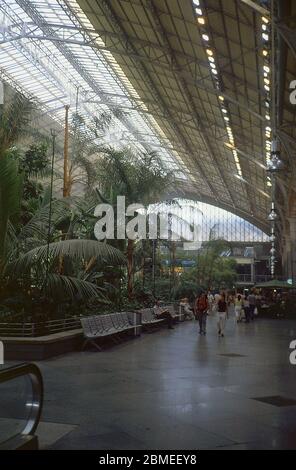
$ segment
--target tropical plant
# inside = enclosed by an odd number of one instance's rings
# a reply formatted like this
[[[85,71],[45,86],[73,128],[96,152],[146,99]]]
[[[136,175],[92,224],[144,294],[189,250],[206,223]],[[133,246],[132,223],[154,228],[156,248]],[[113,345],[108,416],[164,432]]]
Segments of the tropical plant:
[[[180,281],[173,291],[172,294],[173,299],[178,300],[178,301],[183,298],[188,298],[190,302],[194,302],[193,301],[199,293],[200,289],[196,282],[191,280],[187,280],[181,277]]]
[[[84,116],[77,112],[73,114],[72,120],[70,128],[69,159],[68,170],[66,175],[60,175],[66,182],[65,195],[70,198],[74,186],[78,184],[83,186],[87,191],[92,190],[97,180],[97,175],[96,166],[93,162],[93,157],[98,155],[105,150],[104,137],[106,133],[116,118],[122,117],[123,113],[120,109],[115,108],[111,111],[103,111],[93,118],[88,118],[87,122]]]
[[[113,265],[121,265],[125,263],[125,257],[119,250],[105,243],[87,239],[88,232],[78,232],[77,227],[82,213],[80,209],[83,205],[76,200],[53,200],[50,189],[45,189],[35,178],[46,174],[48,167],[47,147],[44,142],[31,144],[27,138],[26,146],[20,144],[21,137],[25,135],[29,128],[30,114],[33,108],[32,102],[17,93],[10,95],[4,105],[0,107],[0,261],[1,295],[2,300],[14,288],[14,295],[24,299],[34,296],[47,296],[51,299],[66,298],[73,299],[95,297],[104,300],[103,289],[96,284],[94,272],[91,277],[88,268],[89,259],[93,259],[97,268]],[[89,211],[93,209],[93,201],[90,201],[90,206],[83,215],[90,216]],[[64,264],[61,270],[61,258]]]
[[[21,137],[27,132],[33,105],[31,101],[19,93],[8,93],[5,87],[5,96],[8,97],[0,107],[0,268],[3,263],[8,225],[10,221],[16,217],[20,209],[21,191],[22,178],[19,171],[19,153],[15,147]]]
[[[222,254],[229,246],[228,242],[222,239],[210,239],[209,241],[204,243],[196,258],[196,266],[192,268],[182,275],[183,280],[194,281],[196,282],[199,288],[207,289],[211,287],[232,287],[235,281],[237,276],[235,268],[236,264],[235,260],[221,256]]]
[[[18,92],[9,91],[5,86],[5,91],[4,96],[6,97],[3,104],[0,107],[0,159],[9,151],[14,148],[17,142],[19,142],[21,138],[28,134],[29,126],[33,109],[34,109],[34,102]]]
[[[116,220],[116,206],[117,196],[125,196],[126,206],[135,203],[140,204],[147,208],[149,204],[157,202],[165,195],[167,190],[172,188],[174,178],[173,173],[165,168],[158,154],[154,152],[141,152],[135,153],[128,149],[118,150],[108,148],[104,150],[104,157],[100,160],[98,170],[98,183],[97,190],[102,202],[107,202],[113,206]],[[128,298],[133,299],[134,274],[135,270],[134,259],[135,240],[128,239],[126,248],[127,254],[127,272]]]
[[[18,167],[17,162],[12,151],[6,151],[4,155],[0,156],[0,268],[2,264],[3,266],[4,258],[8,225],[10,220],[11,221],[16,218],[20,208],[21,184],[21,177],[18,171]]]
[[[105,302],[104,290],[96,285],[94,275],[91,280],[87,266],[89,259],[95,260],[96,268],[102,270],[107,266],[119,266],[125,264],[125,258],[121,251],[105,243],[101,243],[95,240],[85,239],[71,239],[61,240],[63,232],[60,228],[69,227],[73,221],[75,211],[69,203],[70,200],[53,200],[51,205],[47,203],[41,206],[29,222],[17,232],[10,224],[8,237],[9,241],[6,256],[6,260],[2,276],[9,283],[14,282],[18,285],[29,290],[34,286],[34,293],[40,296],[48,296],[56,301],[60,298],[72,299],[76,298],[87,299],[91,297],[97,297]],[[60,262],[63,258],[63,268],[61,271]]]
[[[34,143],[29,145],[29,147],[23,154],[20,158],[20,170],[29,178],[34,176],[39,177],[43,175],[48,176],[49,159],[48,156],[48,143],[44,140],[40,143]]]

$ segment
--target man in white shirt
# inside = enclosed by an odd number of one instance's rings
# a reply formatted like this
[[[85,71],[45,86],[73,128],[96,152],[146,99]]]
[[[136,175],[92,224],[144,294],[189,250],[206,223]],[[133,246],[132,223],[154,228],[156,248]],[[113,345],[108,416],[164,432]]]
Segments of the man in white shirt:
[[[208,314],[212,314],[213,310],[213,306],[215,301],[214,297],[210,290],[209,289],[207,297],[208,301],[208,306],[209,306],[208,310]]]

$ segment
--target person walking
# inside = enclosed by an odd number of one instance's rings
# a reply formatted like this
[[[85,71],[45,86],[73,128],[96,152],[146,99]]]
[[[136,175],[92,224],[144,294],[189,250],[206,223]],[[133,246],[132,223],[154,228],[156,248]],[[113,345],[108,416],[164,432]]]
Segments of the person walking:
[[[228,310],[228,316],[230,317],[234,317],[235,309],[235,298],[232,292],[228,296],[227,300]]]
[[[217,291],[214,295],[214,302],[212,308],[213,313],[216,313],[218,310],[218,303],[221,297],[220,293],[218,292]]]
[[[256,305],[256,296],[254,292],[255,291],[251,291],[251,292],[248,297],[249,305],[249,316],[252,321],[254,320],[255,316],[254,314]]]
[[[224,293],[218,302],[218,323],[217,321],[218,329],[218,336],[220,337],[224,337],[225,326],[228,313],[228,309],[227,304]]]
[[[249,300],[249,296],[247,295],[245,295],[243,301],[243,308],[245,316],[245,322],[248,323],[250,322],[250,311]]]
[[[195,311],[196,317],[199,323],[199,329],[200,327],[199,334],[202,335],[206,335],[206,331],[207,313],[209,305],[208,302],[206,294],[202,292],[198,297],[196,300],[195,305]]]
[[[207,295],[208,305],[208,313],[210,316],[213,312],[214,298],[214,297],[211,291],[212,290],[209,290]]]
[[[242,316],[243,300],[241,295],[239,294],[238,294],[235,299],[235,312],[236,322],[238,323],[242,321]]]

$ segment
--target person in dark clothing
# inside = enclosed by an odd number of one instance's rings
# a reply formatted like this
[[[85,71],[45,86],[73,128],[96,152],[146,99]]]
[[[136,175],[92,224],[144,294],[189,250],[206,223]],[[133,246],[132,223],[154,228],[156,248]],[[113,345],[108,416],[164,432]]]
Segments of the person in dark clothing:
[[[206,328],[207,314],[209,306],[209,305],[206,294],[205,293],[201,293],[195,302],[195,313],[197,318],[199,322],[199,327],[200,329],[199,334],[202,335],[206,335]]]
[[[249,318],[252,320],[254,320],[255,315],[254,315],[256,304],[256,297],[254,293],[255,292],[251,292],[248,297],[249,305]]]
[[[224,333],[226,321],[228,314],[228,308],[227,304],[224,293],[218,302],[218,323],[217,321],[218,329],[218,336],[220,337],[224,337]]]

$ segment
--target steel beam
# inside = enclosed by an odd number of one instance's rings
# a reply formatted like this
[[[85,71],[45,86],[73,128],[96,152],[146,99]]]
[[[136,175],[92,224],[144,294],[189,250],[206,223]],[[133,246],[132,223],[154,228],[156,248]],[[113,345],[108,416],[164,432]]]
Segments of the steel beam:
[[[188,89],[187,85],[182,76],[181,78],[177,71],[175,73],[178,80],[185,95],[187,103],[188,103],[191,109],[194,120],[198,128],[200,129],[202,138],[209,155],[214,161],[217,169],[224,184],[225,190],[229,195],[235,208],[236,204],[234,198],[230,191],[224,174],[220,164],[216,157],[206,131],[206,130]],[[174,65],[175,70],[179,70],[179,66],[175,57],[174,52],[166,35],[166,32],[162,24],[156,7],[153,0],[147,0],[147,4],[149,5],[149,9],[156,26],[157,31],[170,54],[170,64]]]
[[[296,58],[296,34],[295,29],[292,29],[288,26],[282,22],[278,22],[276,25],[277,30],[280,35],[288,46],[292,53],[294,57],[295,60]]]
[[[248,106],[250,105],[241,102],[231,96],[225,91],[219,91],[205,83],[207,77],[192,77],[191,72],[186,72],[184,66],[171,64],[168,67],[167,60],[161,61],[161,57],[167,58],[167,51],[161,46],[144,41],[143,42],[149,45],[149,50],[161,48],[163,55],[157,59],[153,58],[149,58],[148,54],[143,54],[132,52],[128,49],[122,49],[114,47],[100,45],[95,42],[98,38],[102,39],[102,36],[97,36],[92,39],[86,38],[82,41],[80,38],[82,31],[80,28],[64,25],[58,25],[54,23],[45,23],[41,26],[52,28],[56,34],[52,35],[36,33],[36,27],[29,31],[25,28],[25,32],[21,33],[12,30],[8,33],[2,35],[2,41],[0,38],[0,45],[18,41],[22,39],[28,39],[42,41],[61,42],[62,44],[77,45],[84,47],[90,47],[96,50],[105,51],[124,57],[142,60],[151,65],[159,67],[164,71],[182,74],[187,83],[192,85],[211,94],[221,95],[230,102],[234,104],[248,112],[258,119],[264,122],[264,117]],[[174,50],[173,52],[176,57],[187,58],[188,62],[187,65],[194,63],[208,68],[208,63],[191,56],[186,55]],[[224,65],[220,68],[227,77],[245,87],[245,82],[224,70]],[[68,30],[73,31],[73,35],[68,37],[60,37],[58,34]],[[89,31],[89,34],[97,34],[97,30],[89,30],[84,30],[84,34]],[[23,23],[32,29],[33,23]],[[80,37],[75,40],[75,33]],[[124,43],[120,42],[120,46],[123,47]],[[244,99],[244,95],[237,93]]]
[[[242,3],[248,6],[254,10],[258,13],[263,16],[266,16],[268,19],[270,16],[270,11],[263,7],[259,5],[259,4],[252,0],[240,0],[241,2]]]
[[[142,61],[138,59],[137,64],[142,73],[146,78],[146,82],[154,98],[161,108],[165,115],[167,115],[170,120],[170,125],[175,132],[187,153],[194,155],[194,151],[188,143],[175,119],[158,90],[150,75],[150,72]],[[130,41],[129,37],[123,28],[112,7],[106,0],[100,0],[100,7],[111,22],[114,28],[124,42],[128,45],[131,50],[136,52],[134,45]],[[196,164],[202,177],[215,197],[218,198],[218,195],[215,190],[208,177],[204,171],[199,161],[195,159]]]

